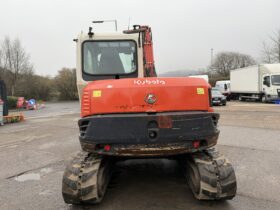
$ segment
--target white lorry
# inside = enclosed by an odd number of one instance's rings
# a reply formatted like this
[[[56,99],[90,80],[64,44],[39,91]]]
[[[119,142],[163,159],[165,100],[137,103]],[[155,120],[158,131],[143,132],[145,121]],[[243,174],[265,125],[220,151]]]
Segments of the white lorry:
[[[254,99],[259,100],[263,102],[268,102],[273,101],[280,100],[280,64],[263,64],[237,69],[230,71],[231,94],[231,98],[236,99],[242,100],[249,99]]]

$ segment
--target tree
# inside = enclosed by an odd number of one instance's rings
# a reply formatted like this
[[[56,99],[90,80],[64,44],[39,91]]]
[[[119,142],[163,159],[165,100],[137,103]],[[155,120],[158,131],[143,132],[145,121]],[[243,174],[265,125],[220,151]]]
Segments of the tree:
[[[278,31],[274,33],[274,34],[271,38],[273,44],[273,48],[272,49],[275,62],[280,63],[280,30],[278,30]]]
[[[75,69],[70,69],[64,68],[58,72],[58,75],[54,78],[47,76],[42,76],[36,75],[30,62],[30,58],[21,44],[19,39],[12,40],[7,36],[4,41],[0,42],[0,79],[5,81],[7,88],[7,93],[8,95],[25,97],[27,99],[31,99],[31,98],[39,100],[39,99],[44,100],[57,99],[59,94],[60,99],[65,100],[73,100],[78,98],[78,95],[76,85],[76,76]]]
[[[12,41],[9,37],[6,37],[2,44],[2,48],[1,53],[2,60],[1,62],[3,66],[2,67],[5,71],[9,71],[11,75],[11,92],[12,96],[14,96],[17,82],[19,78],[22,74],[27,73],[34,70],[29,60],[30,59],[28,54],[26,53],[24,48],[23,48],[19,39],[16,39]]]
[[[78,99],[78,95],[76,83],[76,70],[74,69],[63,68],[62,70],[58,71],[58,75],[55,78],[55,85],[60,96],[61,101],[62,100],[74,100]]]
[[[262,62],[267,63],[280,63],[280,30],[279,30],[275,32],[270,36],[269,41],[264,41],[262,45],[262,49],[261,53],[262,57]]]
[[[264,41],[262,44],[262,62],[267,63],[273,63],[274,58],[273,57],[273,52],[272,48],[270,44]]]
[[[243,54],[236,52],[221,52],[216,55],[213,63],[210,69],[218,74],[218,76],[226,78],[230,78],[229,77],[230,70],[241,68],[252,65],[256,64],[256,61],[249,55]]]
[[[0,47],[0,80],[4,80],[5,76],[6,69],[4,67],[4,54],[2,49]]]

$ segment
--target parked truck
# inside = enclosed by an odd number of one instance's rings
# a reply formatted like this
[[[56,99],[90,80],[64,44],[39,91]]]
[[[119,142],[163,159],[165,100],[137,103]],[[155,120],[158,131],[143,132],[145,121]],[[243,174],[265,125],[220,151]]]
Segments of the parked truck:
[[[253,99],[258,100],[264,102],[268,102],[280,100],[280,64],[262,64],[233,70],[230,72],[231,92],[231,99],[237,99],[241,101],[248,99]]]
[[[230,100],[230,80],[222,80],[220,81],[216,81],[215,86],[216,89],[220,89],[219,90],[224,96],[226,96],[227,100]]]

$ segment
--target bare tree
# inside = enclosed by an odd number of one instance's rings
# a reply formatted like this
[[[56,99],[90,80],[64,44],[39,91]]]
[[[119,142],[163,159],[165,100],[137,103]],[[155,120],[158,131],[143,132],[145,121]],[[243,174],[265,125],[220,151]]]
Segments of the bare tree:
[[[58,91],[56,88],[54,79],[50,77],[46,76],[42,76],[36,75],[30,62],[29,57],[18,39],[12,40],[10,38],[6,37],[4,41],[0,43],[0,79],[5,81],[7,88],[7,92],[9,96],[13,95],[25,97],[27,99],[31,99],[29,98],[48,100],[52,98],[52,97],[57,98]],[[66,75],[66,80],[70,79]],[[73,79],[73,77],[69,77]]]
[[[267,63],[273,63],[274,60],[273,55],[273,51],[270,43],[268,43],[264,41],[262,43],[262,52],[261,50],[262,58],[262,62]]]
[[[11,41],[9,37],[6,37],[3,43],[2,42],[2,46],[3,62],[3,68],[9,71],[12,76],[11,79],[11,92],[12,96],[14,95],[17,82],[20,76],[21,75],[27,72],[32,71],[32,66],[29,61],[29,55],[26,53],[24,48],[23,48],[19,39],[15,39],[14,41]]]
[[[261,53],[262,57],[262,62],[267,63],[280,63],[280,30],[279,30],[275,32],[270,36],[269,41],[263,42],[262,45],[262,49]]]
[[[279,30],[273,34],[274,35],[270,37],[271,40],[273,44],[273,48],[272,49],[274,54],[274,58],[275,62],[280,63],[280,30]]]
[[[214,61],[210,69],[214,70],[218,75],[219,76],[226,78],[230,77],[229,76],[230,70],[241,68],[252,65],[256,64],[256,61],[249,55],[243,54],[236,52],[220,52],[215,56]]]
[[[1,49],[0,50],[0,80],[3,80],[4,79],[4,75],[5,71],[3,63],[3,53]]]

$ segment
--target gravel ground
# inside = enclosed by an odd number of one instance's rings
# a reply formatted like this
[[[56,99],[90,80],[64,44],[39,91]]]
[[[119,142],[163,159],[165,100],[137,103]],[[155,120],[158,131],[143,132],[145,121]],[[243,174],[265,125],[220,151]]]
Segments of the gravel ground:
[[[128,161],[121,165],[119,173],[110,184],[108,191],[102,204],[95,206],[86,206],[78,207],[64,204],[61,194],[61,182],[63,170],[68,160],[80,150],[77,122],[79,118],[79,102],[46,104],[46,108],[41,110],[24,112],[27,120],[21,123],[6,125],[0,128],[0,168],[0,209],[109,209],[195,209],[279,209],[280,201],[280,106],[271,104],[229,102],[226,107],[215,107],[215,110],[221,114],[220,125],[221,134],[217,148],[228,157],[235,168],[238,184],[237,196],[232,201],[216,202],[201,202],[194,199],[176,162],[167,159],[139,160]]]

